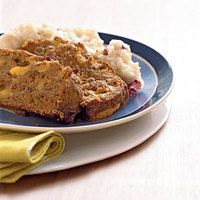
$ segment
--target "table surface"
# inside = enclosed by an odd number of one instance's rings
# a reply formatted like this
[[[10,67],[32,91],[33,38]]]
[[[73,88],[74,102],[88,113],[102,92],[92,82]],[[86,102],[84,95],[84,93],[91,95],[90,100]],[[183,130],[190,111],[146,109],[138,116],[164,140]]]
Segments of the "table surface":
[[[15,199],[19,200],[48,199],[70,200],[77,199],[116,199],[161,200],[170,199],[185,200],[198,199],[200,194],[200,127],[199,123],[200,119],[200,102],[199,65],[196,58],[200,57],[198,48],[200,31],[200,1],[176,0],[141,0],[111,0],[107,1],[99,0],[89,0],[85,1],[77,0],[70,1],[24,0],[14,1],[16,0],[0,0],[0,31],[5,32],[10,28],[21,23],[30,22],[37,24],[44,22],[60,27],[73,26],[80,26],[93,27],[99,31],[111,33],[129,37],[146,44],[152,47],[163,54],[170,62],[174,70],[176,79],[174,89],[171,96],[172,106],[172,112],[165,126],[154,136],[140,146],[118,156],[103,161],[72,169],[53,173],[25,177],[14,184],[0,184],[0,200],[6,200]]]

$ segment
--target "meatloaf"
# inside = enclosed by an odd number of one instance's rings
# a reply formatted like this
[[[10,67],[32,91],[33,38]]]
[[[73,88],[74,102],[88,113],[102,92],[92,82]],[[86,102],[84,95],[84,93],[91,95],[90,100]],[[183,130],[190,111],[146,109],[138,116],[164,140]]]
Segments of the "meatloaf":
[[[44,39],[35,41],[31,40],[27,41],[23,44],[21,49],[25,50],[37,55],[42,56],[48,56],[54,60],[58,60],[60,64],[66,67],[70,66],[76,75],[75,77],[72,73],[72,78],[76,84],[80,86],[83,92],[83,99],[81,103],[81,116],[85,119],[92,121],[104,118],[113,114],[117,109],[125,104],[128,100],[128,93],[127,84],[119,77],[116,74],[112,67],[107,63],[101,59],[95,58],[88,53],[82,43],[74,43],[67,41],[63,41],[60,37],[56,37],[52,40]]]
[[[0,106],[12,109],[18,112],[33,113],[63,121],[69,123],[73,122],[75,117],[80,111],[80,105],[83,95],[81,89],[74,82],[71,77],[72,73],[71,68],[66,66],[64,67],[57,61],[51,61],[47,58],[34,55],[26,51],[20,50],[12,50],[0,49]]]

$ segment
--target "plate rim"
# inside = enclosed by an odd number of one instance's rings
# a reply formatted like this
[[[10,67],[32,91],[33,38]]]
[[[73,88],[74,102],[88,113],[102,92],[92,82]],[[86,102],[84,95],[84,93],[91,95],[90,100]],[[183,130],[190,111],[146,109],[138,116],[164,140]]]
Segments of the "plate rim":
[[[60,167],[56,167],[56,169],[46,169],[45,171],[41,169],[42,170],[30,172],[26,175],[32,175],[49,173],[57,171],[60,171],[70,169],[76,167],[81,166],[92,163],[98,162],[118,155],[126,152],[138,146],[150,138],[158,132],[163,126],[167,121],[170,115],[172,108],[171,101],[166,100],[159,106],[165,106],[166,108],[165,114],[161,121],[159,123],[153,130],[149,132],[136,143],[132,146],[129,146],[125,148],[122,150],[115,151],[111,153],[98,158],[98,157],[94,159],[86,160],[78,164],[67,167],[65,166]],[[158,108],[161,109],[163,108]]]
[[[102,122],[100,123],[80,126],[64,127],[40,127],[34,126],[18,125],[7,123],[0,123],[0,129],[12,130],[21,132],[23,131],[35,133],[46,131],[53,130],[57,131],[61,133],[65,133],[84,132],[89,131],[98,130],[115,126],[126,123],[141,117],[149,112],[159,105],[168,97],[172,90],[174,85],[174,73],[171,66],[165,58],[158,52],[152,48],[147,45],[137,41],[124,37],[117,35],[99,32],[100,36],[103,35],[111,37],[118,37],[122,39],[126,39],[139,44],[140,45],[145,47],[159,55],[166,62],[172,73],[172,79],[171,84],[167,92],[156,102],[143,110],[138,112],[139,113],[134,113],[128,116],[125,116],[122,118],[117,119],[106,122]],[[154,67],[153,66],[150,62],[140,55],[136,53],[133,54],[135,54],[143,59],[150,64],[154,71],[155,71]]]

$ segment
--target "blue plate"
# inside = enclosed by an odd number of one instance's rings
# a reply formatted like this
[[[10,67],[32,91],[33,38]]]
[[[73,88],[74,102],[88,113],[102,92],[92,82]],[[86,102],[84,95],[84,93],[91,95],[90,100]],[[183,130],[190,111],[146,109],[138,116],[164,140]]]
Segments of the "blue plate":
[[[80,132],[104,128],[109,127],[127,122],[137,118],[147,113],[166,98],[170,92],[172,88],[173,82],[173,74],[172,70],[170,66],[164,57],[157,52],[151,48],[143,44],[133,40],[126,38],[114,35],[102,33],[99,33],[101,38],[107,43],[112,39],[117,39],[121,40],[130,45],[130,46],[133,51],[133,61],[137,61],[141,67],[142,77],[145,83],[143,89],[137,92],[135,96],[131,97],[128,103],[124,107],[120,109],[111,116],[104,119],[93,122],[78,122],[74,124],[68,125],[63,123],[59,123],[52,120],[41,117],[35,116],[26,116],[26,117],[18,115],[8,110],[1,108],[0,111],[0,128],[7,129],[36,132],[51,130],[53,129],[58,131],[67,133],[70,132]]]

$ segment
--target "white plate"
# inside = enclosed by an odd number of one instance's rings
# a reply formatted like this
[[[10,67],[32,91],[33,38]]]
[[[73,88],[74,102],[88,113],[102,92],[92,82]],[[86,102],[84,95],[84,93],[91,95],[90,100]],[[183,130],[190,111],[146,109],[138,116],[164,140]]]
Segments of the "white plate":
[[[163,103],[153,110],[147,114],[140,118],[130,122],[110,128],[102,130],[90,132],[82,134],[80,133],[66,134],[64,135],[66,142],[66,147],[63,153],[58,158],[47,163],[33,170],[30,174],[38,174],[56,171],[67,169],[90,163],[105,159],[116,155],[124,152],[131,149],[140,144],[146,140],[158,131],[163,125],[166,121],[169,115],[171,107],[168,103]]]

